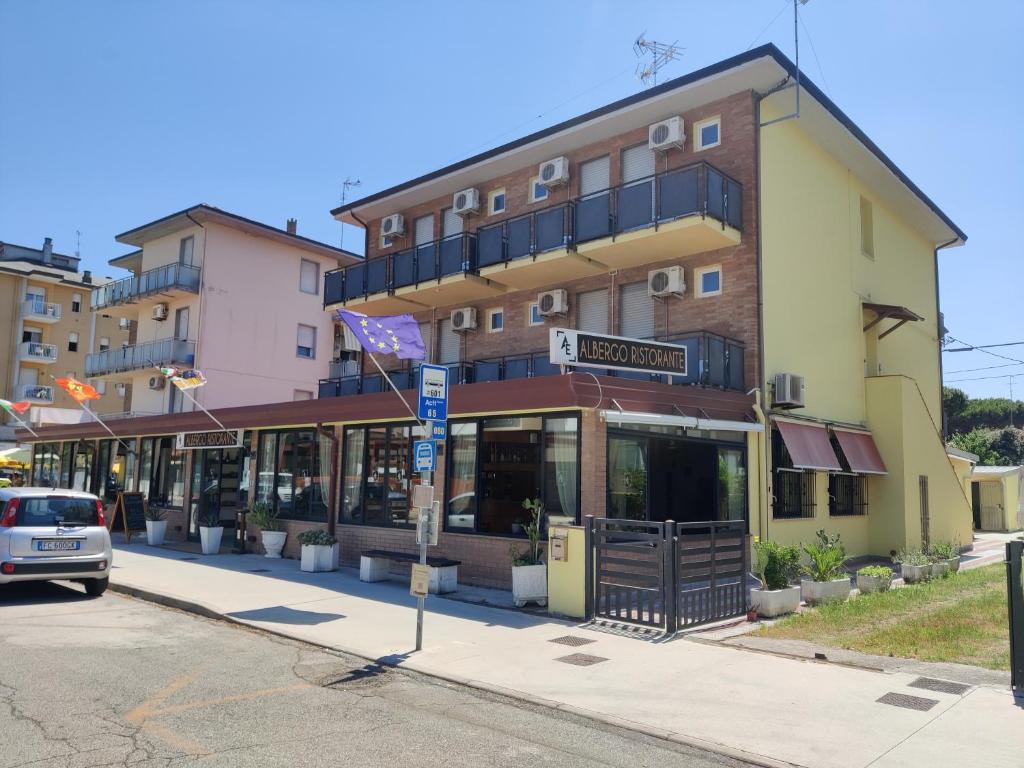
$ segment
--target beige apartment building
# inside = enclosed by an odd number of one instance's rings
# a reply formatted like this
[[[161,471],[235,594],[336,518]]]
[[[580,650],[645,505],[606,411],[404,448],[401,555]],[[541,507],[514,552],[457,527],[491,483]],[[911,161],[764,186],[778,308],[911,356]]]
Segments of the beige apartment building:
[[[51,239],[47,237],[40,249],[0,242],[0,397],[13,401],[29,401],[33,405],[26,418],[35,425],[77,423],[85,416],[83,410],[55,384],[54,379],[70,375],[85,381],[85,357],[90,352],[120,347],[129,340],[130,323],[102,314],[90,312],[90,292],[106,280],[93,278],[89,271],[78,272],[79,258],[54,252]],[[104,395],[90,406],[99,414],[117,414],[127,410],[128,388],[98,380],[88,380]],[[15,421],[5,414],[0,428],[0,446],[11,447],[14,442]]]

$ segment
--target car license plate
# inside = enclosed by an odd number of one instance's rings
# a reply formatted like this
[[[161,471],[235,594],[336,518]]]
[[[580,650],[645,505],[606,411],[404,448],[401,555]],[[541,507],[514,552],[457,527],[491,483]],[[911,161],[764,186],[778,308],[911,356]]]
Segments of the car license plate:
[[[36,542],[37,551],[56,551],[79,550],[81,547],[81,540],[42,540]]]

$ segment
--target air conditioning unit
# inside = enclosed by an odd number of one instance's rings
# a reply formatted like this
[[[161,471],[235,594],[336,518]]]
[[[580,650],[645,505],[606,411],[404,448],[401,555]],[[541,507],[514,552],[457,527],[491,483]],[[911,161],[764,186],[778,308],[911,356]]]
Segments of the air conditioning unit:
[[[803,376],[789,373],[777,373],[774,379],[773,406],[787,408],[799,408],[805,406],[805,381]]]
[[[477,313],[475,307],[465,307],[451,311],[451,320],[452,330],[458,332],[474,331],[477,327]]]
[[[480,205],[480,197],[479,190],[475,188],[470,188],[455,193],[453,196],[453,201],[452,205],[454,214],[465,215],[478,212]]]
[[[550,316],[567,314],[568,308],[568,295],[566,289],[557,289],[539,293],[537,300],[539,314],[543,316]]]
[[[648,293],[650,297],[682,296],[685,292],[685,280],[684,271],[681,266],[673,266],[665,268],[652,270],[648,272]]]
[[[405,235],[405,227],[404,216],[401,214],[392,214],[381,219],[381,236],[386,237],[399,237]]]
[[[120,318],[118,323],[119,329],[124,330],[130,330],[133,321],[129,318]]]
[[[163,390],[166,385],[166,377],[162,376],[151,376],[149,379],[148,386],[150,390]]]
[[[684,123],[682,117],[677,116],[649,125],[649,139],[648,143],[649,149],[659,151],[667,151],[671,149],[682,149],[685,140]]]
[[[569,178],[569,162],[566,157],[560,156],[540,164],[538,172],[539,182],[546,187],[551,188],[568,182]]]
[[[163,321],[167,319],[169,311],[168,305],[165,303],[159,303],[154,306],[152,312],[152,319],[158,321]]]

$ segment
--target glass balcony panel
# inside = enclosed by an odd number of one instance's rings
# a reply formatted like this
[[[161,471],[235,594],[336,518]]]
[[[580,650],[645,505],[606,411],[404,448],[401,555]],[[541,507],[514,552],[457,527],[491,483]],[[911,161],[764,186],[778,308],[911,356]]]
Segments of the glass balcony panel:
[[[680,171],[676,171],[665,174],[658,179],[660,200],[659,216],[662,221],[698,213],[700,209],[699,180],[699,168],[689,168]]]
[[[396,390],[406,390],[415,388],[416,385],[411,371],[406,370],[389,372],[389,375]]]
[[[535,378],[537,376],[558,375],[562,372],[559,365],[551,363],[547,353],[540,353],[533,356],[532,361],[532,374]]]
[[[454,363],[444,366],[449,369],[449,385],[451,386],[472,383],[473,379],[473,370],[471,366],[460,363]]]
[[[725,180],[721,173],[708,166],[704,166],[705,170],[706,182],[707,211],[709,215],[719,220],[724,220],[724,204]]]
[[[468,247],[468,238],[464,233],[440,240],[440,277],[462,273],[470,269]]]
[[[403,287],[414,284],[416,280],[415,249],[408,249],[408,250],[397,252],[392,257],[392,286],[395,288]]]
[[[538,212],[535,216],[536,224],[536,251],[541,252],[565,247],[569,242],[567,227],[567,209],[564,205],[559,207]]]
[[[727,384],[728,388],[742,391],[745,390],[744,378],[744,348],[741,344],[728,343],[726,347],[727,359]]]
[[[384,387],[383,377],[379,374],[370,374],[362,377],[361,390],[362,393],[378,393],[383,391]]]
[[[427,281],[438,277],[437,265],[436,260],[437,250],[434,242],[416,247],[416,264],[417,282]]]
[[[636,183],[619,189],[616,196],[617,227],[619,232],[650,226],[653,222],[653,200],[654,179]]]
[[[478,383],[493,382],[498,382],[501,378],[501,365],[499,361],[476,361],[474,364],[474,381]]]
[[[508,236],[507,249],[507,257],[509,261],[529,256],[533,252],[532,239],[532,216],[524,216],[508,222],[507,227]]]
[[[706,336],[706,357],[705,364],[706,376],[705,383],[714,386],[725,386],[727,382],[726,377],[725,354],[726,344],[723,338],[712,336]]]
[[[520,357],[518,358],[509,358],[505,360],[503,378],[507,380],[528,378],[530,374],[530,358],[526,357]]]
[[[366,263],[367,277],[367,293],[370,294],[388,291],[387,274],[387,258],[376,258]]]
[[[700,383],[701,372],[700,347],[701,335],[696,335],[688,337],[673,339],[669,343],[686,348],[687,376],[663,376],[659,378],[667,383],[688,385]]]
[[[340,379],[338,387],[339,396],[352,395],[360,394],[361,377],[356,376]]]
[[[731,179],[726,180],[727,199],[726,222],[737,229],[742,229],[742,186]]]
[[[612,225],[610,211],[610,192],[603,192],[577,201],[575,205],[575,225],[574,229],[576,242],[583,242],[607,236],[612,233]]]
[[[345,300],[361,297],[365,295],[366,274],[366,264],[359,264],[348,267],[345,271],[344,288],[344,296]]]
[[[335,270],[325,273],[324,280],[324,306],[337,303],[345,299],[343,291],[345,275],[345,270]]]
[[[478,267],[490,266],[501,263],[504,259],[504,225],[500,224],[480,229],[477,232],[478,256]]]
[[[318,398],[323,399],[323,398],[336,397],[340,395],[340,382],[336,379],[327,379],[318,381]]]

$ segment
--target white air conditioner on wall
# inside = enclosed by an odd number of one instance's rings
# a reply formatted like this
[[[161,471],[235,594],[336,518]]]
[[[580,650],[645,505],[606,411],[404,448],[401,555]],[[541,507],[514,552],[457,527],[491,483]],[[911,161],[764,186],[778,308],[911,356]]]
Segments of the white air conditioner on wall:
[[[654,270],[648,272],[648,294],[652,297],[682,296],[685,292],[685,280],[684,271],[681,266],[673,266]]]
[[[167,303],[159,303],[154,306],[152,312],[152,319],[156,321],[163,321],[167,319],[169,313],[169,309]]]
[[[405,231],[404,215],[397,213],[385,217],[381,219],[381,235],[384,237],[399,237],[404,235]]]
[[[648,146],[650,150],[665,151],[672,149],[682,149],[685,139],[684,122],[681,117],[676,116],[653,124],[649,126],[649,137]]]
[[[162,376],[151,376],[149,379],[148,386],[150,390],[163,390],[166,385],[166,377]]]
[[[803,376],[790,373],[777,373],[774,378],[773,401],[773,406],[784,408],[799,408],[805,406],[805,381]]]
[[[568,310],[568,295],[566,289],[557,289],[539,293],[537,299],[538,311],[541,316],[549,316],[566,314]]]
[[[458,332],[474,331],[477,327],[477,313],[475,307],[465,307],[459,309],[453,310],[451,314],[451,322],[452,330]]]
[[[539,183],[547,187],[554,187],[568,182],[569,178],[569,162],[567,158],[563,156],[559,156],[540,164],[538,171]]]
[[[465,215],[478,212],[480,205],[480,197],[479,190],[475,188],[470,188],[457,192],[453,195],[452,212],[458,215]]]

